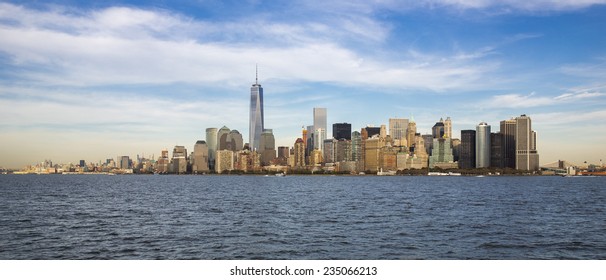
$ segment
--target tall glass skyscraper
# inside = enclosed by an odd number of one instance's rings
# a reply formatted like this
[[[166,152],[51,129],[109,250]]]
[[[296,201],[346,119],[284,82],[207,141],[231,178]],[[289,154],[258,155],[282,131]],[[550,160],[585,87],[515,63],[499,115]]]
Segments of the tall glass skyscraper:
[[[261,134],[263,133],[264,127],[263,99],[263,89],[259,83],[258,85],[258,71],[256,74],[255,84],[252,85],[251,90],[250,112],[249,125],[249,145],[252,151],[259,150]]]
[[[491,155],[490,157],[491,145],[490,139],[491,131],[491,127],[487,123],[483,122],[476,126],[476,168],[490,167],[490,163]]]
[[[319,139],[318,136],[314,136],[314,149],[322,150],[323,141],[326,139],[327,131],[327,109],[325,108],[313,108],[314,127],[313,130],[314,134],[317,134],[318,129],[322,129],[323,130],[323,134],[322,136],[321,134]],[[320,142],[316,142],[316,140],[318,141]]]

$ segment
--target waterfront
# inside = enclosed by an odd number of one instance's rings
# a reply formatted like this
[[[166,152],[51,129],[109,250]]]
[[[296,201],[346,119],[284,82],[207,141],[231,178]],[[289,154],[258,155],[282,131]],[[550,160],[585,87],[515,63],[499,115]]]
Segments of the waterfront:
[[[248,176],[35,176],[2,175],[0,179],[0,259],[606,259],[606,223],[604,178],[523,177],[407,176],[292,176],[280,177]]]

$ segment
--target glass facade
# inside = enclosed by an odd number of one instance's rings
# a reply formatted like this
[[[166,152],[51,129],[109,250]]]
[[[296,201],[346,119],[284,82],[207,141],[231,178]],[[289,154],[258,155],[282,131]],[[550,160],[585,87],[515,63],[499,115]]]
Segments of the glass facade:
[[[251,86],[250,114],[249,123],[249,145],[252,151],[259,150],[259,147],[261,135],[264,129],[263,97],[263,89],[259,83],[257,82]]]

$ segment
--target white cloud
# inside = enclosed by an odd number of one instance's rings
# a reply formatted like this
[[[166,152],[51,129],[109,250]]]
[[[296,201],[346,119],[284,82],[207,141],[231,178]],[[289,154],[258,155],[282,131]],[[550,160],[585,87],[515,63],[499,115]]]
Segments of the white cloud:
[[[13,24],[0,24],[0,50],[10,56],[14,65],[29,68],[23,74],[29,81],[57,85],[79,85],[167,83],[183,82],[192,83],[214,83],[218,85],[227,85],[236,81],[251,81],[251,71],[242,67],[260,62],[265,70],[264,79],[275,79],[326,82],[338,84],[440,90],[476,87],[482,82],[482,76],[494,69],[498,64],[480,61],[487,53],[466,55],[461,54],[451,57],[437,57],[429,54],[406,56],[388,61],[366,55],[344,45],[340,40],[347,36],[359,37],[374,41],[384,40],[388,29],[370,18],[343,19],[329,29],[322,23],[305,23],[301,24],[269,23],[263,21],[220,23],[202,22],[163,12],[125,8],[111,8],[86,14],[36,11],[3,3],[12,13],[1,15]],[[221,33],[219,41],[206,40]],[[47,27],[48,22],[56,22],[51,29]],[[230,42],[232,36],[241,40]]]

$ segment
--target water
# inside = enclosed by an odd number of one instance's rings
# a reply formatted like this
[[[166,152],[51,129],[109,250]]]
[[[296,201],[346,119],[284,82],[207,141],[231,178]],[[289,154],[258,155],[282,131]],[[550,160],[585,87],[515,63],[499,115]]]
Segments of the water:
[[[46,176],[2,175],[0,179],[0,259],[606,259],[606,178],[516,177],[436,177],[310,176],[265,177],[261,176],[143,176],[67,175]]]

